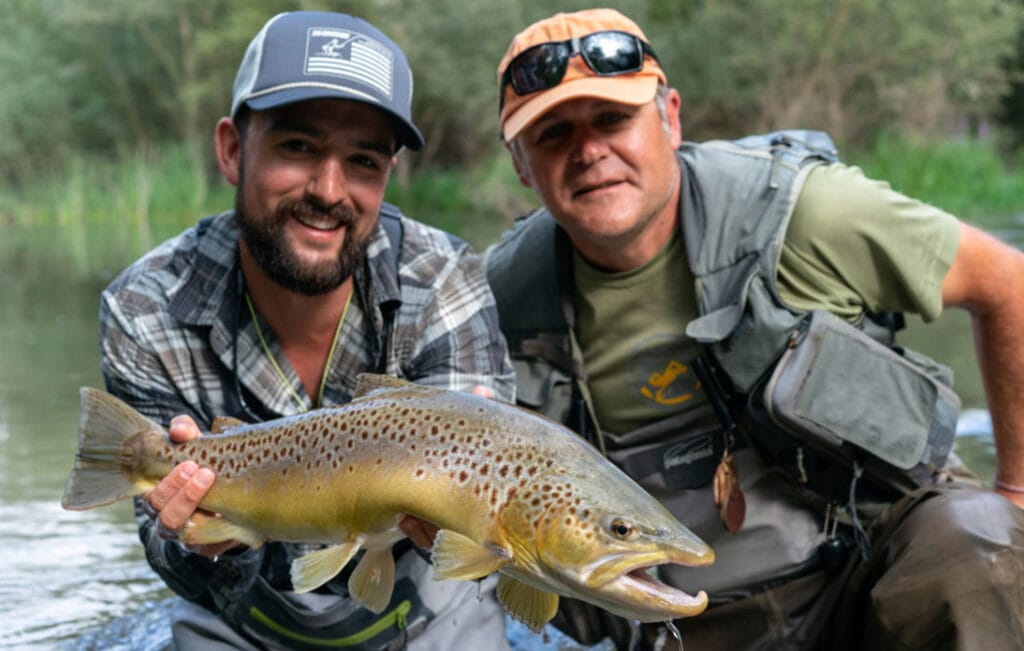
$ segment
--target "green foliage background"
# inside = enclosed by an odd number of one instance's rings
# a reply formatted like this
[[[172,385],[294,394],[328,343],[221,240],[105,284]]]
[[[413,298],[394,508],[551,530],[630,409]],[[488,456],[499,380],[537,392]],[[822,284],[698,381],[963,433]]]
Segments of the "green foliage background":
[[[176,212],[189,224],[199,211],[230,206],[230,188],[223,187],[213,165],[211,143],[214,123],[228,108],[233,77],[248,41],[272,14],[293,9],[337,10],[359,15],[380,27],[405,49],[415,74],[414,117],[427,139],[425,151],[402,155],[390,198],[408,201],[435,215],[412,214],[483,240],[492,234],[479,220],[506,219],[527,209],[533,201],[518,185],[497,138],[496,65],[512,36],[526,25],[556,11],[586,8],[593,3],[555,0],[0,0],[0,201],[0,217],[9,221],[102,219],[107,214],[136,225],[144,243],[163,234],[151,232],[150,218]],[[1015,170],[1022,123],[1013,100],[1020,94],[1020,41],[1024,2],[1013,0],[622,0],[614,5],[642,25],[682,98],[685,136],[695,140],[790,127],[826,129],[845,153],[874,151],[882,143],[920,143],[982,137],[999,162]]]

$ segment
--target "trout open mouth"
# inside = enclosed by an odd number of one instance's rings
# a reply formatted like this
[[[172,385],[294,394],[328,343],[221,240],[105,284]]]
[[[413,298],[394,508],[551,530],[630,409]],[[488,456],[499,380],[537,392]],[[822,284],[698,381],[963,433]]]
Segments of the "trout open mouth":
[[[636,590],[659,601],[666,602],[682,609],[688,609],[686,613],[677,616],[686,616],[698,614],[706,608],[708,601],[706,593],[702,590],[695,596],[667,585],[651,574],[648,569],[655,566],[647,566],[634,569],[623,574],[617,579],[613,581],[630,590]]]
[[[659,560],[652,563],[649,557],[624,566],[620,558],[606,563],[598,568],[586,581],[589,588],[596,589],[607,603],[606,608],[614,612],[642,621],[663,621],[676,618],[694,616],[704,611],[708,604],[707,594],[703,590],[693,595],[664,583],[654,575],[653,569],[661,565],[674,562],[670,560]],[[691,566],[707,565],[713,561],[713,553],[707,556],[689,559],[686,565]]]

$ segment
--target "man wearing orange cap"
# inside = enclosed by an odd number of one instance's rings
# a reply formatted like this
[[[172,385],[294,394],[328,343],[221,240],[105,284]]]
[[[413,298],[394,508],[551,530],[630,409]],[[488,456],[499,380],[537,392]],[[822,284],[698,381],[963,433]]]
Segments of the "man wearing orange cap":
[[[518,401],[572,426],[661,500],[675,515],[714,547],[717,561],[711,568],[659,567],[657,578],[687,591],[707,589],[712,605],[703,615],[676,623],[688,648],[1024,648],[1024,510],[1024,361],[1024,255],[981,231],[838,162],[829,137],[817,132],[783,132],[731,142],[683,143],[678,112],[681,104],[640,27],[614,10],[600,9],[552,16],[516,35],[498,68],[501,132],[522,182],[544,203],[487,252],[488,275],[517,373]],[[946,368],[894,344],[893,335],[905,311],[933,319],[947,306],[970,311],[999,454],[994,493],[953,478],[952,445],[959,403]],[[620,648],[671,648],[665,625],[636,626],[566,599],[555,623],[586,644],[610,636]]]

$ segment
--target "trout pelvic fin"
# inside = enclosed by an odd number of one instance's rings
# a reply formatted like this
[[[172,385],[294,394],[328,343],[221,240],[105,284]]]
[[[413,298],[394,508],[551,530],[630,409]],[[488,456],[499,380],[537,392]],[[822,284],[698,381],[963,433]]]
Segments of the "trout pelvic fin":
[[[442,529],[438,532],[432,549],[431,560],[435,568],[434,579],[449,579],[473,580],[490,575],[512,560],[512,553],[497,544],[482,545],[455,531]]]
[[[142,462],[125,453],[125,442],[134,435],[148,430],[162,432],[157,425],[112,395],[96,389],[84,387],[80,390],[79,446],[74,467],[66,484],[62,500],[62,507],[69,510],[85,510],[105,505],[143,493],[145,489],[134,484],[128,473],[136,469],[132,464]]]
[[[308,592],[317,588],[327,582],[340,572],[361,547],[365,536],[359,535],[352,541],[314,551],[297,558],[292,561],[290,573],[294,591],[300,593]]]
[[[512,617],[528,626],[535,634],[539,634],[546,623],[554,617],[558,608],[559,597],[555,594],[540,590],[508,576],[502,573],[499,577],[496,593],[499,602]]]
[[[391,547],[368,549],[353,571],[349,579],[348,586],[350,594],[365,607],[372,612],[378,614],[384,611],[390,601],[394,585],[395,565]]]

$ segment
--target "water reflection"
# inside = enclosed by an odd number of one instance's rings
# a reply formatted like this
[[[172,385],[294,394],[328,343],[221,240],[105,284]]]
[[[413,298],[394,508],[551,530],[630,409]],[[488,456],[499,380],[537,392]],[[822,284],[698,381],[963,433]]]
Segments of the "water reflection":
[[[79,230],[55,229],[15,232],[8,230],[0,241],[0,517],[0,546],[4,551],[4,563],[0,564],[0,601],[5,609],[0,648],[157,649],[169,642],[166,623],[168,591],[145,562],[127,503],[80,513],[64,512],[58,504],[73,459],[78,415],[78,388],[84,385],[101,387],[96,336],[99,292],[117,271],[138,254],[116,236]],[[958,390],[968,406],[980,407],[980,384],[974,372],[968,323],[952,315],[928,331],[913,325],[905,336],[912,346],[952,364],[958,375]],[[993,454],[991,436],[976,427],[958,440],[958,451],[979,474],[990,479]],[[1010,224],[1006,232],[1021,233],[1024,225]],[[536,637],[529,636],[523,646],[535,647]]]

